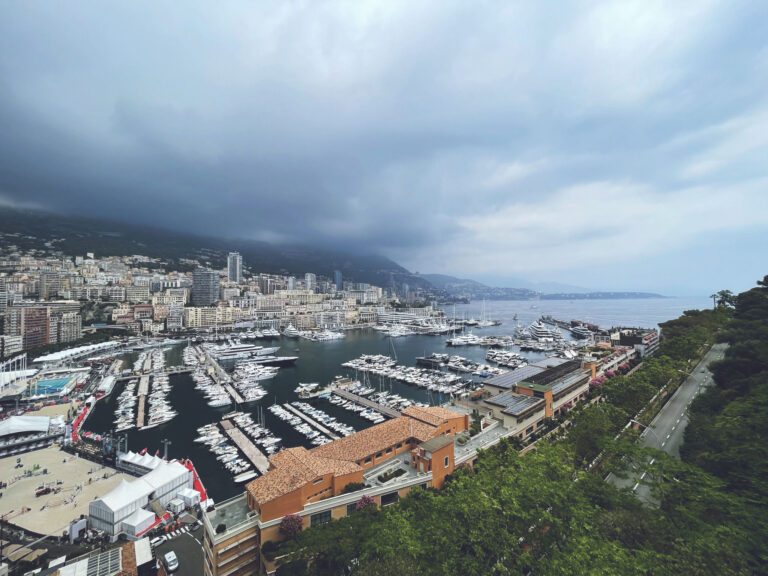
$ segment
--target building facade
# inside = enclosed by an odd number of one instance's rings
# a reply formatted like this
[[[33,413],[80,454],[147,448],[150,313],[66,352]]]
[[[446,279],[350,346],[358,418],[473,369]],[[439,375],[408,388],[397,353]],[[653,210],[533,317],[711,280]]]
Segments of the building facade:
[[[192,303],[195,306],[209,306],[218,302],[219,290],[219,274],[216,272],[199,268],[193,272]]]
[[[302,447],[289,448],[270,457],[270,471],[248,484],[246,494],[217,505],[216,510],[204,514],[204,571],[207,576],[238,576],[270,570],[270,566],[260,551],[267,542],[280,541],[285,537],[280,531],[280,522],[285,515],[294,514],[301,517],[305,528],[351,514],[363,494],[372,497],[377,505],[385,506],[406,495],[415,486],[441,488],[447,475],[455,470],[454,442],[455,436],[469,428],[469,416],[439,407],[426,408],[408,407],[399,417],[309,450]],[[381,474],[399,469],[396,482],[376,480]],[[347,486],[360,486],[365,481],[371,487],[349,492]]]
[[[242,281],[243,276],[242,271],[243,263],[242,256],[237,252],[230,252],[228,255],[227,263],[228,281],[240,284]]]

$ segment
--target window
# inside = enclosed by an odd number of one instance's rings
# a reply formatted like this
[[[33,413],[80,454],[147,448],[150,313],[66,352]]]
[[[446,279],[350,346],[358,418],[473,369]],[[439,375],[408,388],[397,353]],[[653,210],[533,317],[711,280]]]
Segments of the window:
[[[314,480],[313,484],[316,485],[322,482],[323,480],[323,478],[321,477]]]
[[[382,457],[382,453],[380,452],[378,453],[377,453],[375,457],[377,458],[377,459]]]
[[[390,505],[396,502],[400,498],[396,491],[391,493],[382,495],[381,498],[381,507],[385,506]]]
[[[526,429],[526,434],[531,434],[533,432],[534,428],[535,427],[531,426]]]
[[[310,526],[314,526],[330,522],[331,518],[331,513],[330,509],[325,511],[314,514],[310,517]]]
[[[366,458],[364,462],[366,464],[370,464],[372,460],[371,460],[370,456],[369,458]]]
[[[401,449],[402,447],[402,442],[401,442],[396,445],[396,449]]]
[[[356,504],[358,503],[351,503],[346,505],[346,512],[347,516],[349,516],[354,512],[356,511]]]
[[[449,457],[447,456],[445,456],[444,461],[444,467],[447,468],[449,467]]]
[[[387,448],[386,450],[386,454],[391,454],[392,450],[392,448]]]

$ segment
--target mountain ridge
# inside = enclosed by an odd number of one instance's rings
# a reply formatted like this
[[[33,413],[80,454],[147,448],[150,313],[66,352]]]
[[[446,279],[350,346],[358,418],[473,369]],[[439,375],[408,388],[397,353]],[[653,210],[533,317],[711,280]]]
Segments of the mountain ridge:
[[[180,269],[184,268],[182,259],[194,259],[214,268],[225,267],[227,252],[238,251],[244,258],[245,266],[255,272],[303,275],[305,271],[332,278],[335,270],[341,270],[343,278],[386,287],[406,283],[415,287],[431,288],[430,284],[387,257],[377,254],[338,250],[302,245],[278,245],[256,240],[220,238],[143,225],[83,216],[55,214],[37,210],[9,208],[0,211],[0,231],[22,235],[15,242],[20,249],[46,249],[72,256],[92,252],[99,256],[129,256],[138,254],[172,262]]]

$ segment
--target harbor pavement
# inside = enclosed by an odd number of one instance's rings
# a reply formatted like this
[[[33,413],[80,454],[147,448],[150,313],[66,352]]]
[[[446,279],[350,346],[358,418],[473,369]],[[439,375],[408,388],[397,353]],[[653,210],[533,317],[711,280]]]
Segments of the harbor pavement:
[[[69,522],[83,514],[87,516],[89,503],[94,499],[103,496],[113,489],[123,478],[129,481],[134,480],[132,476],[120,473],[113,469],[62,451],[54,446],[18,455],[0,459],[0,480],[9,485],[1,490],[0,511],[6,521],[25,529],[40,534],[61,535],[62,531],[67,529]],[[36,497],[36,491],[40,486],[52,488],[50,493]],[[34,471],[31,476],[24,477],[25,471]],[[17,458],[21,461],[22,467],[17,468]],[[47,468],[47,474],[40,473]]]

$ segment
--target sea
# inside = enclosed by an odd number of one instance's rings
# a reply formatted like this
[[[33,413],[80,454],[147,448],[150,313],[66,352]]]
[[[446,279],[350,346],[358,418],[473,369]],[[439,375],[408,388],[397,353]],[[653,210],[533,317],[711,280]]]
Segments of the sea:
[[[268,411],[267,407],[274,403],[286,403],[299,399],[294,390],[299,383],[319,382],[322,387],[339,375],[362,379],[366,377],[340,365],[363,354],[382,354],[394,357],[400,365],[414,366],[417,357],[436,353],[456,354],[483,363],[486,349],[482,347],[447,347],[446,336],[429,336],[417,335],[391,339],[372,329],[348,330],[345,339],[321,342],[281,338],[262,344],[281,347],[277,354],[300,357],[294,366],[282,367],[274,379],[261,382],[268,395],[242,410],[252,413],[255,418],[261,414],[267,427],[282,440],[283,446],[311,446],[302,435]],[[544,315],[567,321],[577,319],[607,328],[616,326],[655,327],[661,322],[678,317],[686,310],[708,308],[712,302],[705,298],[659,298],[659,299],[524,301],[491,301],[444,307],[447,317],[480,318],[484,313],[486,318],[500,320],[502,325],[474,331],[482,335],[512,335],[517,322],[527,326]],[[163,440],[169,440],[168,453],[170,458],[188,458],[193,461],[210,496],[217,502],[243,492],[244,485],[235,483],[232,476],[216,459],[205,444],[194,442],[199,427],[216,422],[234,407],[211,408],[188,374],[170,375],[172,388],[168,398],[178,415],[168,423],[148,430],[130,430],[125,433],[129,450],[163,454]],[[125,384],[119,384],[109,397],[98,402],[84,425],[84,429],[103,435],[112,429],[117,397]],[[417,387],[371,375],[370,385],[414,400],[437,404],[448,399]],[[316,407],[359,430],[371,426],[371,422],[320,398],[312,401]],[[166,366],[182,365],[183,344],[166,348]],[[130,367],[139,354],[131,351],[123,356],[125,367]],[[540,353],[523,352],[533,362],[545,356]]]

